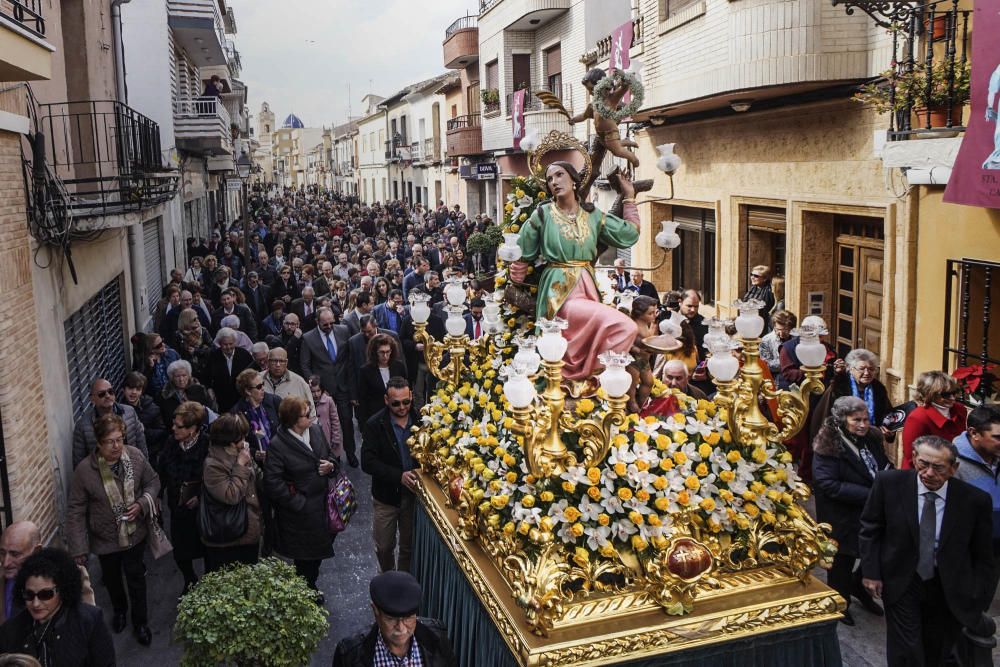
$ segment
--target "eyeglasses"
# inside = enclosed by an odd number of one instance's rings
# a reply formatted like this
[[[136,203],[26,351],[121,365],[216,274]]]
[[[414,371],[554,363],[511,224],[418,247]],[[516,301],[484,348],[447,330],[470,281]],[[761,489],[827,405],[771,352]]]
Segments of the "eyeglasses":
[[[103,390],[95,392],[95,396],[98,398],[106,398],[114,393],[112,389]]]
[[[950,399],[954,398],[958,396],[959,392],[955,390],[950,391],[945,391],[940,394],[941,398]]]
[[[760,279],[762,276],[760,274],[752,273],[751,276],[751,278]]]
[[[37,597],[40,601],[45,602],[52,600],[58,591],[57,586],[52,588],[42,589],[37,591],[33,591],[29,589],[24,589],[22,596],[26,602],[31,602]]]
[[[253,386],[254,389],[259,390],[263,389],[264,387],[264,383],[260,383],[258,384]]]
[[[394,400],[389,404],[393,407],[408,406],[412,403],[412,399],[403,399],[401,400]]]
[[[954,462],[947,464],[933,464],[921,458],[914,458],[914,466],[919,470],[925,470],[929,468],[935,473],[942,474],[948,471],[954,464]]]
[[[154,349],[162,349],[166,347],[165,343],[161,340],[159,343],[154,346],[153,345]]]

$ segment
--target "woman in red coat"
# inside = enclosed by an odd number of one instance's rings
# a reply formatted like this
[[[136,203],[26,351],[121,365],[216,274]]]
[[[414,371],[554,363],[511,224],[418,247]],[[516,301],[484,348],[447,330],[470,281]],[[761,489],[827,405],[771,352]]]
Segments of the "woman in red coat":
[[[914,394],[914,398],[918,405],[906,418],[903,431],[902,452],[899,467],[907,469],[912,468],[912,446],[915,439],[925,435],[936,435],[951,441],[966,430],[966,408],[957,400],[961,393],[960,388],[956,380],[943,371],[928,371],[919,376]]]

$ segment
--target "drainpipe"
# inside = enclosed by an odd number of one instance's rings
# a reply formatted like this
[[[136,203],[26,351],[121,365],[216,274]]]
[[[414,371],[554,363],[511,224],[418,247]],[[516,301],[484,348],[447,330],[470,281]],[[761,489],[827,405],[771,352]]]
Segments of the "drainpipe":
[[[126,227],[129,261],[129,267],[134,327],[137,331],[142,329],[146,323],[144,317],[148,311],[146,289],[144,248],[141,224],[133,224]],[[117,98],[120,103],[127,104],[127,92],[124,48],[121,24],[121,5],[131,2],[131,0],[111,0],[111,19]]]

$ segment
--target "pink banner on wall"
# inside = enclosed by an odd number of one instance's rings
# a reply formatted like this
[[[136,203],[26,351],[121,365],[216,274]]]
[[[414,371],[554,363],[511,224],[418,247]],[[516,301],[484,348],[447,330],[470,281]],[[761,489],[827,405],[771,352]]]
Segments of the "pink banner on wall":
[[[981,207],[1000,209],[1000,37],[1000,9],[995,0],[976,0],[972,23],[979,39],[972,39],[971,70],[971,115],[959,152],[943,197],[945,202]]]
[[[513,135],[513,145],[514,149],[520,149],[520,140],[525,136],[524,109],[524,104],[527,91],[523,89],[514,92],[512,99],[512,107],[511,111]]]
[[[611,35],[611,48],[609,58],[609,73],[615,70],[625,70],[629,68],[630,64],[630,48],[633,38],[633,23],[629,21],[620,26],[613,31]]]

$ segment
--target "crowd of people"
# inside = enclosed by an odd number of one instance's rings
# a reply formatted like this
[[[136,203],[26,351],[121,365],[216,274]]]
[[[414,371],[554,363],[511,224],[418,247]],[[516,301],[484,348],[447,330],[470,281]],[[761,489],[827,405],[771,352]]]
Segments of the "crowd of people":
[[[462,277],[467,289],[466,335],[484,336],[482,296],[493,287],[491,253],[465,253],[466,240],[494,223],[485,215],[468,216],[457,206],[424,207],[403,202],[370,205],[323,191],[271,190],[254,193],[249,233],[235,225],[187,242],[188,267],[172,269],[148,331],[133,336],[133,369],[118,388],[102,377],[92,383],[89,406],[73,429],[74,471],[65,518],[68,550],[42,549],[36,526],[15,524],[4,532],[0,546],[6,584],[0,651],[34,654],[44,664],[114,665],[112,639],[93,603],[86,566],[94,553],[112,605],[110,631],[120,633],[131,623],[137,642],[151,644],[145,575],[147,545],[166,532],[186,593],[204,572],[274,554],[289,558],[323,605],[317,582],[322,562],[333,556],[334,539],[327,527],[326,490],[345,465],[360,468],[372,478],[373,538],[378,567],[385,573],[410,570],[417,473],[406,440],[432,387],[406,299],[419,290],[441,304],[445,280]],[[828,581],[848,602],[855,597],[869,613],[887,616],[889,664],[937,664],[954,646],[959,628],[979,623],[996,587],[991,561],[1000,550],[1000,410],[985,405],[966,413],[955,379],[937,370],[920,375],[912,405],[893,406],[880,380],[878,355],[859,348],[840,358],[828,344],[824,393],[814,401],[810,425],[786,444],[815,490],[818,519],[831,524],[840,548]],[[660,292],[644,275],[615,261],[608,274],[613,291],[635,293],[620,330],[634,339],[630,409],[642,410],[656,379],[695,398],[710,398],[716,390],[707,372],[702,296],[696,289]],[[335,664],[395,664],[371,660],[381,655],[405,656],[420,644],[425,664],[453,664],[446,636],[432,621],[416,621],[415,580],[393,576],[372,583],[374,630],[339,647]],[[763,265],[752,268],[747,296],[761,300],[767,331],[759,345],[764,376],[783,389],[802,382],[804,375],[795,352],[797,316],[785,308],[782,281]],[[916,507],[918,493],[937,493],[937,548],[927,563],[924,512]],[[666,318],[679,323],[679,349],[663,355],[642,344]],[[224,522],[228,507],[246,506],[246,521],[235,531]],[[427,333],[443,338],[444,322],[433,310]],[[76,662],[51,660],[54,652],[81,657]],[[772,401],[761,407],[776,419],[778,407]],[[162,532],[158,519],[161,500],[166,509]],[[802,323],[826,326],[813,314]],[[856,623],[850,607],[842,622]]]

